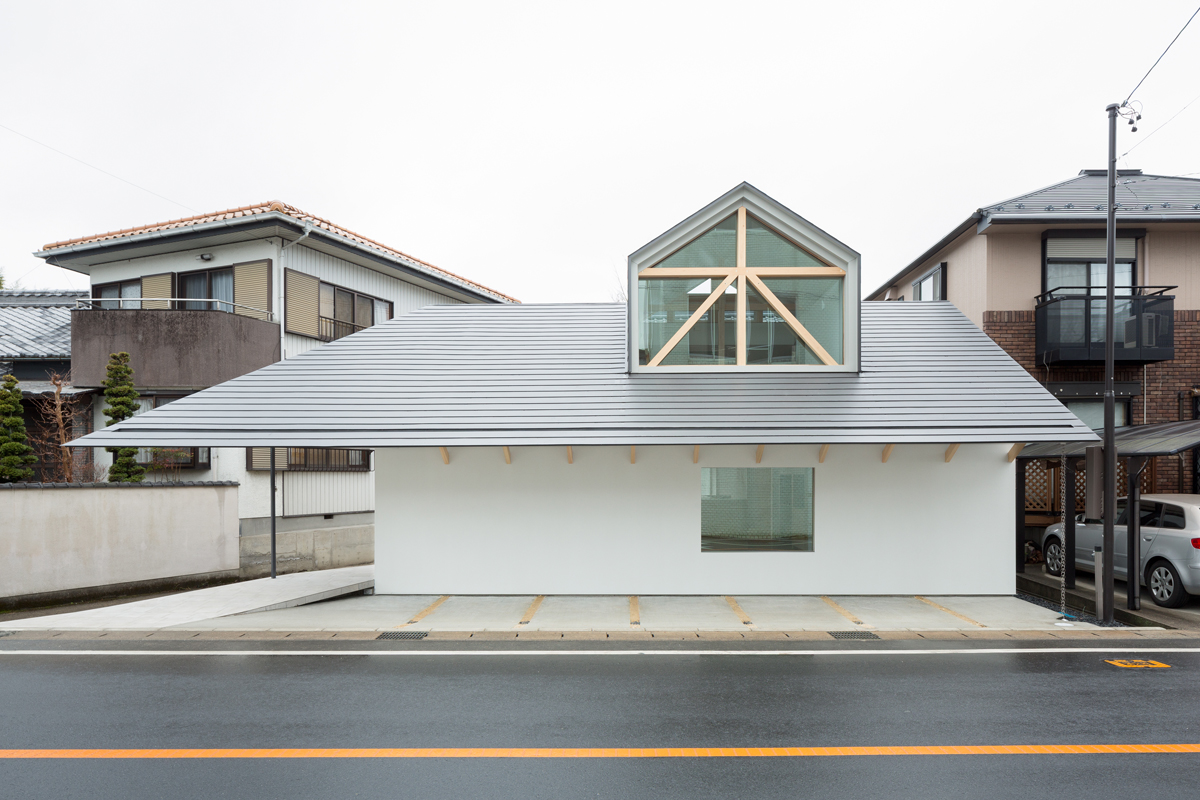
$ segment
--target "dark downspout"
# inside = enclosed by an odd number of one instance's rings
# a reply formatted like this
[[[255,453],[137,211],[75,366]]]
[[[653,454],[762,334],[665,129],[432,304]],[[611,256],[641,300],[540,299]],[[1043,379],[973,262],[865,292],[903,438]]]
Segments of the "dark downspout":
[[[1017,458],[1015,462],[1016,466],[1015,519],[1016,573],[1021,574],[1025,573],[1025,516],[1026,494],[1026,459]]]

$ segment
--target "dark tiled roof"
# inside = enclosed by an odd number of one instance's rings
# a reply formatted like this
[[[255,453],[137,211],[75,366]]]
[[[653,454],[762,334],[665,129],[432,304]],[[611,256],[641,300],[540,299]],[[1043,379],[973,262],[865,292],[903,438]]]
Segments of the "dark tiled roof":
[[[123,238],[143,234],[197,226],[203,224],[256,216],[274,212],[284,214],[304,223],[311,223],[313,227],[347,239],[363,247],[411,262],[439,277],[448,278],[501,300],[509,302],[520,302],[513,298],[351,231],[326,220],[279,201],[273,201],[168,221],[50,243],[43,246],[43,252]]]
[[[73,299],[70,304],[54,305],[12,305],[0,302],[0,359],[26,358],[57,359],[69,359],[71,354],[70,309],[74,304]]]
[[[982,208],[982,213],[996,221],[1024,217],[1053,217],[1068,220],[1076,218],[1104,216],[1107,212],[1107,176],[1104,170],[1084,170],[1074,178]],[[1140,218],[1152,221],[1175,217],[1195,217],[1200,211],[1200,179],[1141,174],[1140,170],[1120,170],[1118,174],[1116,190],[1117,213],[1122,222],[1135,222]]]

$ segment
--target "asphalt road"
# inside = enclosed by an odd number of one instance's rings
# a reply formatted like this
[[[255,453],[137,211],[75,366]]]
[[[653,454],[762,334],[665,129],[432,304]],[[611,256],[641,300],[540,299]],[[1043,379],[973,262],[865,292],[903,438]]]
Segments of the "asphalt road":
[[[503,655],[374,656],[19,655],[0,653],[0,749],[503,747],[527,748],[852,746],[1021,744],[1200,743],[1200,653],[1147,654],[1172,666],[1168,669],[1120,669],[1104,659],[1135,656],[1063,650],[1049,653],[833,655]],[[0,759],[0,797],[9,798],[492,798],[872,798],[1127,797],[1165,790],[1175,797],[1195,796],[1200,754],[974,755],[664,758],[581,758]],[[35,643],[5,643],[5,650],[31,649]]]

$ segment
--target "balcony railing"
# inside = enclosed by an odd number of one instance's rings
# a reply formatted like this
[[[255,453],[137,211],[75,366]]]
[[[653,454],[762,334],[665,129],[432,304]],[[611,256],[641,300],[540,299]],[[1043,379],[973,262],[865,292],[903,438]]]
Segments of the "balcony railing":
[[[323,317],[319,317],[319,338],[323,341],[332,341],[355,333],[364,329],[364,326],[360,326],[350,322]]]
[[[75,309],[123,310],[215,310],[231,313],[238,309],[244,312],[252,312],[250,316],[262,315],[268,321],[276,321],[272,312],[241,304],[219,299],[187,298],[114,298],[88,297],[76,299]]]
[[[1105,319],[1106,299],[1101,290],[1085,287],[1059,287],[1036,297],[1036,359],[1038,364],[1082,364],[1103,362],[1105,357]],[[1174,359],[1173,322],[1173,295],[1164,294],[1175,286],[1117,287],[1114,302],[1115,361],[1126,364],[1157,362]]]

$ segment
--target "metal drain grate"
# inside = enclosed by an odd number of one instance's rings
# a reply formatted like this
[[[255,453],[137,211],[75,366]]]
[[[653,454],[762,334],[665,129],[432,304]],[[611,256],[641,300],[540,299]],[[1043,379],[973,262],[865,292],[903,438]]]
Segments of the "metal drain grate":
[[[394,639],[417,640],[426,638],[429,632],[423,631],[388,631],[382,633],[376,637],[377,640],[386,639]]]
[[[877,640],[881,638],[874,633],[869,631],[850,630],[852,631],[828,631],[827,633],[832,637],[837,639]]]

